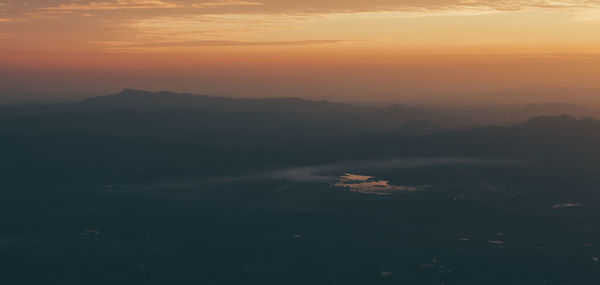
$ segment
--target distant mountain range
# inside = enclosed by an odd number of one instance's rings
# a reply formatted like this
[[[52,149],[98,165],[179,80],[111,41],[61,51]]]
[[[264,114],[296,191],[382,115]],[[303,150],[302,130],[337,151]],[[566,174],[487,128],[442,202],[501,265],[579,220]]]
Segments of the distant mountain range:
[[[443,114],[408,106],[372,107],[293,98],[279,99],[236,99],[163,92],[155,93],[133,90],[125,90],[118,94],[94,98],[75,103],[24,105],[0,109],[0,154],[2,158],[0,171],[52,175],[62,173],[132,177],[187,175],[246,171],[265,168],[315,164],[348,159],[369,159],[373,158],[446,156],[493,157],[516,159],[576,159],[580,162],[600,159],[600,122],[591,118],[578,119],[567,115],[535,117],[512,126],[468,127],[481,125],[492,116],[483,111],[474,116],[449,109]],[[484,117],[480,122],[460,125],[461,120],[476,120]],[[443,120],[453,120],[458,127],[448,127]],[[556,105],[550,105],[555,110],[561,109]],[[519,108],[539,109],[531,106]]]
[[[600,156],[600,121],[589,118],[579,119],[566,115],[558,116],[543,116],[535,117],[525,122],[509,127],[488,127],[446,132],[424,136],[416,139],[418,148],[421,152],[432,154],[452,153],[458,155],[479,155],[509,157],[535,157],[539,158],[560,157],[566,157],[591,158]]]
[[[134,134],[138,133],[162,135],[187,135],[209,131],[214,138],[225,133],[237,133],[271,131],[285,133],[289,136],[300,138],[309,138],[303,133],[310,131],[313,138],[349,135],[359,131],[375,132],[404,129],[411,134],[429,133],[437,130],[424,121],[424,117],[420,111],[407,106],[400,110],[398,106],[391,108],[361,106],[323,101],[310,101],[297,98],[253,99],[237,99],[165,92],[156,93],[126,89],[117,94],[87,99],[77,103],[61,104],[32,104],[9,107],[0,110],[0,115],[9,118],[0,123],[0,128],[23,132],[40,132],[57,131],[80,132],[90,131],[107,134]]]
[[[202,95],[195,95],[183,93],[176,93],[165,91],[155,93],[153,92],[129,89],[126,89],[116,94],[86,99],[77,104],[77,108],[85,108],[106,110],[107,109],[141,110],[145,111],[152,110],[177,109],[190,110],[215,110],[232,112],[237,111],[279,111],[283,112],[307,110],[310,108],[318,110],[344,110],[352,107],[346,104],[334,103],[327,101],[310,101],[297,98],[246,99],[238,98],[217,97]]]
[[[297,98],[247,99],[205,96],[163,91],[158,93],[131,89],[125,89],[117,94],[86,99],[72,103],[36,104],[25,104],[0,108],[0,115],[12,115],[17,116],[28,115],[103,112],[163,112],[172,111],[209,114],[214,113],[226,114],[241,113],[267,114],[305,122],[316,122],[321,125],[330,123],[342,128],[359,129],[369,129],[375,131],[401,129],[407,126],[416,134],[421,134],[460,128],[469,128],[493,125],[511,125],[519,123],[535,116],[567,114],[580,117],[588,116],[594,117],[599,113],[594,110],[574,104],[558,103],[517,105],[445,106],[437,106],[431,105],[414,107],[406,105],[372,106],[323,101],[314,101]]]

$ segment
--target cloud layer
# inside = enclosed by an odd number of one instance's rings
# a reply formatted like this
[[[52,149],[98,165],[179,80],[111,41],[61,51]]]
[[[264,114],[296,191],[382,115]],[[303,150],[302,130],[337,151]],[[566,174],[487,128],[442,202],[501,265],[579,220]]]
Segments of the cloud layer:
[[[192,14],[267,13],[306,14],[354,13],[375,12],[432,12],[462,10],[516,11],[534,9],[585,9],[596,8],[600,7],[600,0],[496,0],[492,1],[484,0],[372,0],[368,1],[356,0],[332,0],[328,1],[314,0],[258,0],[254,1],[232,0],[213,0],[203,1],[181,0],[104,0],[100,1],[70,0],[6,0],[0,7],[0,14],[4,18],[21,18],[48,11],[60,12],[97,11],[134,10],[165,10],[161,12],[156,11],[152,14]]]

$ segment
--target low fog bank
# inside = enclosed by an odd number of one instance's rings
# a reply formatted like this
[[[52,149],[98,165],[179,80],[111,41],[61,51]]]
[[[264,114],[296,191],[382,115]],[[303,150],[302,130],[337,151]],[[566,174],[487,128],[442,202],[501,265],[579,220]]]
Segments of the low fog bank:
[[[372,160],[360,160],[346,161],[320,165],[289,168],[267,173],[256,177],[260,177],[285,180],[293,182],[332,182],[339,174],[354,172],[364,172],[391,169],[403,169],[433,167],[444,166],[501,166],[520,165],[525,163],[524,161],[505,159],[492,159],[480,158],[458,157],[418,157],[414,158],[378,159]]]

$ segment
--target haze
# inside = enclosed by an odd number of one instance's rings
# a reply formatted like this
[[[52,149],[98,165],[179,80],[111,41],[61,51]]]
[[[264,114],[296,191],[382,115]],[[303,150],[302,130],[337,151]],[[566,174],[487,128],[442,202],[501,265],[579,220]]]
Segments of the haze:
[[[600,1],[565,1],[534,0],[513,1],[451,0],[403,1],[387,0],[365,1],[341,1],[255,0],[249,1],[129,0],[88,1],[84,0],[2,0],[0,4],[0,90],[5,97],[27,94],[50,96],[87,96],[108,94],[126,87],[150,90],[167,90],[225,96],[252,97],[298,96],[316,99],[357,99],[477,101],[483,99],[497,101],[546,101],[548,91],[560,87],[560,94],[551,94],[549,101],[594,101],[600,84],[597,78],[600,71]],[[508,97],[503,90],[516,88],[535,91]]]
[[[0,0],[0,284],[19,285],[41,284],[132,285],[142,284],[287,285],[376,284],[454,285],[477,284],[495,285],[596,284],[600,273],[600,25],[600,0],[65,0]]]

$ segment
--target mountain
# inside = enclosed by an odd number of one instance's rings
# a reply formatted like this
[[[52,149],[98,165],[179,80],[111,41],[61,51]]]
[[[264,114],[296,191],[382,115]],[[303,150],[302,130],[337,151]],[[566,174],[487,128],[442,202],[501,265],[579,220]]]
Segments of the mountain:
[[[299,164],[340,159],[363,159],[373,157],[424,156],[482,156],[507,157],[575,157],[592,158],[597,157],[600,141],[600,122],[589,118],[580,119],[570,116],[540,116],[512,126],[493,126],[473,128],[440,128],[434,124],[447,118],[422,109],[401,105],[383,107],[361,106],[323,101],[312,101],[295,98],[269,99],[237,99],[165,92],[151,92],[127,89],[117,94],[93,98],[74,103],[25,105],[0,110],[0,134],[6,138],[4,146],[17,165],[24,156],[35,161],[36,154],[51,153],[53,158],[48,159],[69,158],[76,163],[78,157],[92,157],[101,165],[111,165],[109,157],[133,168],[144,157],[151,157],[156,164],[167,163],[181,165],[175,172],[205,170],[216,165],[227,165],[241,155],[263,166],[294,163]],[[98,153],[110,154],[97,157]]]
[[[151,92],[131,89],[126,89],[116,94],[86,99],[77,104],[76,107],[85,109],[106,110],[113,109],[145,111],[156,110],[170,110],[174,109],[189,110],[199,110],[226,111],[230,112],[241,111],[298,111],[302,110],[306,111],[310,109],[317,110],[335,109],[339,110],[356,109],[355,106],[325,101],[310,101],[297,98],[250,99],[243,99],[186,94],[187,93],[176,93],[165,91],[155,93]]]
[[[600,158],[600,121],[589,118],[579,119],[566,115],[558,116],[540,116],[510,127],[487,127],[445,132],[422,136],[413,139],[408,142],[402,138],[389,139],[392,144],[396,143],[396,147],[389,147],[385,150],[402,146],[405,154],[438,155],[490,156],[505,158],[535,158],[568,157],[586,160]]]
[[[409,113],[402,110],[377,107],[361,106],[323,101],[312,101],[296,98],[250,99],[227,98],[165,92],[156,93],[144,91],[126,89],[117,94],[87,99],[77,103],[45,105],[24,105],[0,110],[0,117],[6,117],[0,123],[0,130],[30,133],[75,132],[90,132],[105,135],[127,136],[186,137],[195,136],[208,143],[224,144],[238,141],[246,143],[269,140],[279,142],[293,140],[322,140],[334,137],[351,137],[360,132],[381,132],[393,130],[409,135],[414,135],[433,132],[435,128],[416,115],[420,112],[413,108]]]
[[[536,116],[568,114],[574,116],[595,116],[594,111],[577,105],[552,103],[546,104],[481,106],[421,106],[417,107],[404,105],[374,106],[355,105],[337,102],[304,100],[299,98],[281,98],[253,99],[231,98],[168,92],[152,92],[129,89],[125,89],[117,94],[91,98],[71,103],[35,104],[25,104],[0,108],[0,118],[8,118],[0,122],[0,129],[9,128],[12,124],[14,130],[37,132],[50,130],[77,131],[91,130],[104,133],[135,134],[141,129],[152,126],[156,134],[162,135],[180,132],[200,132],[207,128],[215,130],[224,129],[241,132],[258,128],[262,129],[272,127],[272,131],[284,131],[281,129],[294,129],[296,125],[302,125],[306,131],[315,131],[311,136],[328,138],[330,134],[340,134],[349,135],[361,132],[377,133],[395,131],[407,136],[421,135],[456,129],[468,129],[493,125],[502,126],[511,126]]]

